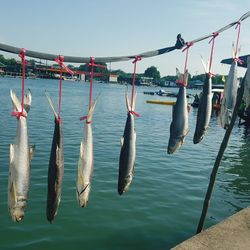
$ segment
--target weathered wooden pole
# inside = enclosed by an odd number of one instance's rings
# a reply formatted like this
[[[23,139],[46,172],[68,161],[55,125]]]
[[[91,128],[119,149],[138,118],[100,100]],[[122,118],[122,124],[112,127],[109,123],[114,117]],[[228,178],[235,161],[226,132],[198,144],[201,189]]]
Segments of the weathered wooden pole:
[[[236,104],[233,112],[231,122],[229,126],[226,131],[223,139],[215,162],[210,177],[210,179],[207,191],[203,205],[203,207],[199,222],[196,233],[197,234],[201,232],[203,228],[207,213],[212,193],[216,178],[216,177],[220,163],[229,140],[231,132],[235,123],[239,109],[239,108],[241,104],[244,92],[244,88],[246,76],[247,72],[242,80],[240,88],[238,89],[237,96]]]

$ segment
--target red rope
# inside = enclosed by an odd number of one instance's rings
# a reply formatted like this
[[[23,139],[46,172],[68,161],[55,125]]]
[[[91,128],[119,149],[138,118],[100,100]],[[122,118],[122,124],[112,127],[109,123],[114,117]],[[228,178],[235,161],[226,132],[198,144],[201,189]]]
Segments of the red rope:
[[[90,83],[89,100],[89,107],[88,109],[90,110],[92,104],[93,88],[93,83],[94,71],[94,67],[104,68],[108,68],[107,67],[106,65],[95,64],[95,58],[93,57],[90,58],[90,63],[87,65],[91,66],[90,79]],[[91,121],[87,121],[88,116],[84,116],[80,118],[80,121],[86,120],[86,124],[90,124],[93,122]]]
[[[186,55],[184,67],[183,81],[181,82],[182,81],[177,81],[177,83],[186,87],[187,85],[187,76],[186,72],[188,59],[188,53],[189,49],[193,44],[193,42],[188,42],[187,41],[186,46],[182,51],[182,52],[186,51]]]
[[[138,56],[137,55],[132,63],[134,64],[134,69],[132,83],[131,98],[131,110],[129,112],[134,115],[138,117],[140,116],[139,114],[132,110],[132,109],[134,105],[134,94],[135,88],[136,72],[136,68],[137,62],[141,60],[142,58]]]
[[[211,73],[212,59],[213,61],[214,47],[215,39],[219,34],[218,32],[214,32],[213,38],[208,42],[210,43],[212,42],[210,57],[209,64],[209,70],[208,72],[210,76],[214,76],[215,75]]]
[[[21,57],[22,73],[22,88],[21,105],[21,111],[19,112],[20,111],[15,111],[11,113],[12,116],[16,116],[18,120],[19,120],[21,116],[26,117],[26,115],[24,111],[24,100],[25,84],[25,66],[27,62],[25,58],[26,52],[26,51],[23,47],[20,54],[19,55],[20,59]]]
[[[234,60],[240,64],[243,64],[243,61],[240,59],[239,59],[237,55],[238,51],[239,42],[241,27],[241,22],[238,22],[235,28],[236,29],[238,29],[237,36],[236,47],[235,56]]]
[[[60,115],[61,110],[62,94],[62,75],[63,69],[65,70],[72,75],[75,73],[67,67],[64,63],[64,56],[59,55],[58,58],[55,58],[55,62],[57,62],[60,66],[60,77],[59,94],[58,111],[58,122],[61,123],[61,113]]]
[[[238,48],[240,35],[241,26],[241,22],[238,22],[235,29],[238,29],[237,37],[236,48],[236,54],[238,52]]]
[[[93,87],[93,80],[94,70],[95,62],[94,64],[95,60],[93,56],[92,58],[91,56],[89,66],[91,66],[90,82],[90,86],[89,99],[89,110],[90,108],[92,103]]]

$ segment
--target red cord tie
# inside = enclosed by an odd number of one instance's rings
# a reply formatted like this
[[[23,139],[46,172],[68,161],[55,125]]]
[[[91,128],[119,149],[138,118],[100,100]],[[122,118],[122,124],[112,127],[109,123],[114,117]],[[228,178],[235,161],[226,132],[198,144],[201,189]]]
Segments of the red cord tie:
[[[214,32],[213,35],[213,36],[209,42],[209,45],[214,39],[215,41],[215,38],[220,34],[218,32]]]
[[[244,62],[244,61],[239,58],[234,58],[234,61],[237,62],[242,65]]]
[[[92,121],[88,121],[87,122],[88,116],[84,116],[80,118],[80,121],[86,120],[86,124],[92,124]]]
[[[18,119],[16,120],[20,120],[20,118],[21,116],[25,118],[28,116],[23,112],[22,111],[18,112],[20,111],[13,111],[12,113],[11,111],[11,116],[14,116]]]
[[[58,124],[62,125],[60,124],[62,124],[62,120],[60,115],[58,113],[58,117],[57,120]]]
[[[135,62],[139,61],[143,59],[139,56],[135,56],[135,58],[133,62],[131,63],[137,63]]]
[[[210,72],[208,73],[210,78],[213,77],[217,76],[216,75],[216,74]]]
[[[130,114],[137,116],[135,117],[140,117],[140,114],[134,111],[130,110],[129,113],[132,113]]]
[[[103,68],[107,68],[107,66],[106,65],[96,64],[94,63],[95,59],[96,58],[92,57],[90,59],[90,64],[89,62],[88,66],[95,67]]]
[[[70,74],[73,75],[74,73],[72,70],[67,67],[64,63],[64,57],[60,55],[59,57],[54,59],[55,63],[56,61],[60,66],[61,67],[65,70]]]
[[[187,50],[192,46],[193,46],[194,43],[192,42],[188,42],[187,41],[186,46],[182,51],[183,52]]]

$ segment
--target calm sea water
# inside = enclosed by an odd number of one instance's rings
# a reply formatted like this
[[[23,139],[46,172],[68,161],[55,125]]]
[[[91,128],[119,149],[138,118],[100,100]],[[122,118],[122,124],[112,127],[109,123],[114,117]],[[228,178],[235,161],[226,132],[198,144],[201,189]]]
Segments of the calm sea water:
[[[201,144],[195,145],[192,142],[196,119],[197,109],[190,109],[190,131],[182,148],[173,155],[167,155],[166,150],[168,142],[172,110],[171,106],[145,104],[148,99],[164,99],[164,98],[144,95],[142,91],[153,91],[157,89],[141,87],[138,88],[136,111],[142,115],[136,119],[137,141],[137,154],[134,179],[129,191],[122,196],[117,195],[117,184],[120,141],[126,119],[126,113],[124,95],[125,86],[102,84],[94,84],[94,95],[101,93],[96,108],[93,125],[95,164],[91,195],[87,208],[80,208],[76,201],[75,188],[75,181],[80,141],[83,135],[83,122],[79,122],[79,117],[86,114],[88,99],[88,84],[67,82],[63,82],[62,112],[65,152],[65,171],[61,204],[58,214],[53,223],[49,224],[46,219],[47,172],[54,125],[54,119],[44,94],[46,88],[56,104],[58,100],[58,80],[26,80],[26,87],[31,89],[33,96],[32,105],[28,118],[30,144],[36,144],[36,152],[31,164],[31,180],[28,206],[24,220],[20,223],[12,222],[7,210],[7,189],[9,158],[9,144],[14,142],[17,124],[16,119],[10,116],[11,108],[9,89],[15,89],[20,96],[21,79],[0,78],[0,89],[1,93],[0,106],[0,249],[101,249],[168,249],[188,238],[195,233],[212,167],[225,131],[219,125],[218,118],[213,114],[208,134]],[[220,168],[205,227],[213,225],[230,215],[250,205],[250,131],[243,127],[235,126]]]

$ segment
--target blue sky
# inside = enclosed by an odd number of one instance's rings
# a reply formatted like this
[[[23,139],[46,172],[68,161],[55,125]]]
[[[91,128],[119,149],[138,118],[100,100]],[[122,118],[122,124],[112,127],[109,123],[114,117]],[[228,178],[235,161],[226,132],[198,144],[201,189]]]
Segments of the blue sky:
[[[40,1],[28,0],[23,1],[13,0],[11,1],[1,1],[1,10],[0,21],[1,25],[0,36],[0,42],[15,46],[43,52],[58,54],[80,56],[114,56],[134,54],[173,45],[177,34],[181,33],[183,38],[187,41],[197,38],[212,32],[237,19],[242,15],[250,10],[250,0],[230,0],[224,1],[212,0],[208,1],[196,0],[177,0],[173,1],[161,0],[94,0],[90,1],[80,0],[44,0]],[[162,75],[175,75],[175,68],[179,67],[183,71],[184,55],[181,51],[176,51],[161,56],[145,59],[138,63],[138,72],[144,72],[146,68],[155,65]],[[213,73],[228,74],[228,66],[219,64],[221,59],[232,56],[232,44],[236,39],[236,30],[233,28],[221,34],[216,40],[213,67]],[[191,74],[205,73],[200,60],[200,56],[209,59],[210,47],[207,40],[194,45],[190,50],[188,67]],[[241,48],[241,55],[250,53],[250,17],[242,23],[240,42]],[[133,66],[131,62],[112,63],[112,69],[121,69],[127,72],[132,72]],[[8,57],[14,57],[12,54],[3,54]],[[243,74],[243,69],[239,72]]]

